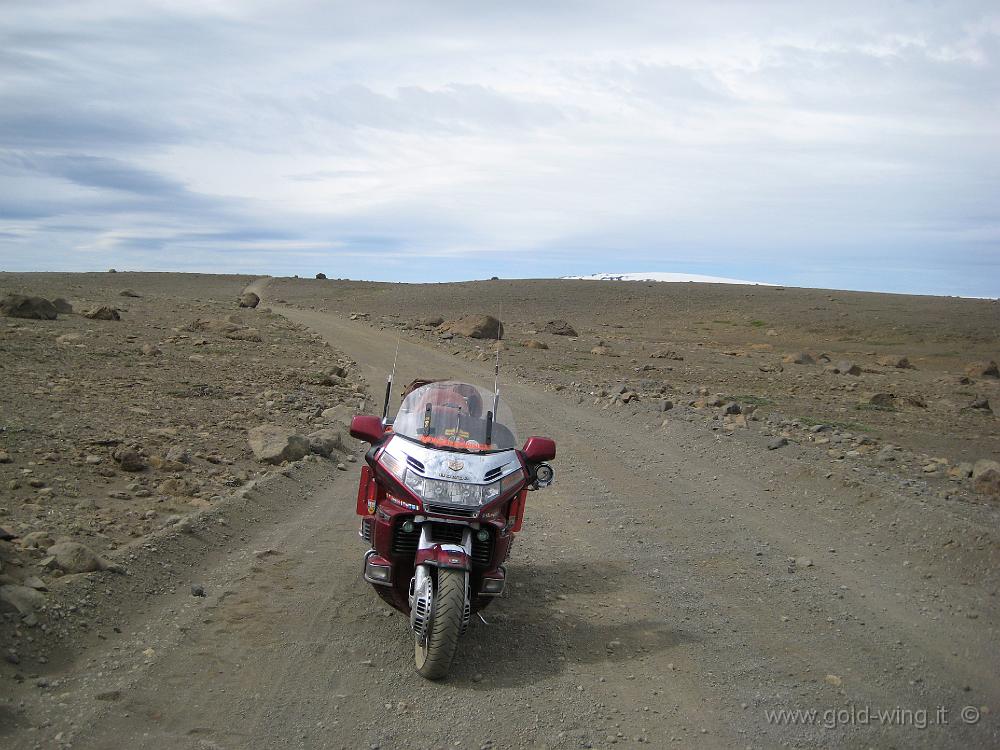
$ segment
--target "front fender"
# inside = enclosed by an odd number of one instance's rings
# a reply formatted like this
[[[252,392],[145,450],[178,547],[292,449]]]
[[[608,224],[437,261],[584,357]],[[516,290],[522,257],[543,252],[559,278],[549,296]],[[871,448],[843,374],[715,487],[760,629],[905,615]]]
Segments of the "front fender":
[[[471,560],[465,549],[461,545],[447,544],[434,544],[426,548],[418,549],[415,559],[415,566],[426,565],[431,567],[455,569],[469,571],[471,570]]]

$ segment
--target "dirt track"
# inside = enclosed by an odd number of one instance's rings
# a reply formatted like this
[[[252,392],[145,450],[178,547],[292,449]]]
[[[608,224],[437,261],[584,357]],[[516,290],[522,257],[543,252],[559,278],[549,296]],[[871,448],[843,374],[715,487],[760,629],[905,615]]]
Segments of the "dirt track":
[[[119,643],[94,642],[44,694],[25,692],[29,715],[51,722],[38,731],[15,730],[13,747],[50,747],[57,736],[77,747],[303,747],[606,747],[612,744],[690,747],[854,746],[859,747],[990,747],[1000,743],[995,715],[966,726],[959,715],[964,706],[1000,706],[996,592],[948,563],[897,543],[888,534],[912,535],[952,523],[945,509],[924,505],[913,519],[891,523],[903,500],[841,486],[834,488],[793,451],[766,452],[752,434],[734,441],[681,421],[662,431],[517,382],[504,388],[524,435],[547,434],[559,441],[556,486],[531,496],[525,532],[517,541],[510,567],[512,590],[469,630],[447,683],[430,685],[413,674],[411,641],[404,618],[387,610],[357,575],[363,546],[355,534],[355,477],[312,462],[294,470],[284,482],[261,487],[259,503],[228,513],[232,533],[207,560],[181,561],[174,573],[206,583],[207,598],[152,592]],[[283,314],[314,329],[359,363],[369,383],[379,384],[392,361],[396,336],[337,316],[289,308]],[[462,360],[405,338],[400,343],[397,383],[418,375],[461,377],[491,385],[491,366]],[[928,725],[946,708],[945,726],[824,726],[824,710],[854,708],[926,710]],[[779,726],[768,721],[766,710],[817,709],[817,726]]]

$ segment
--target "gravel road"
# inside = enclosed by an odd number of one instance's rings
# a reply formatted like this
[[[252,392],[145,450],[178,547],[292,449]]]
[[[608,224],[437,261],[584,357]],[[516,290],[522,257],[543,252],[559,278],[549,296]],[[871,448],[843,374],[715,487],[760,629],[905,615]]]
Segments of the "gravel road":
[[[1000,705],[995,593],[925,551],[890,537],[871,518],[897,511],[900,498],[832,484],[792,451],[768,452],[750,436],[736,441],[682,421],[663,429],[546,392],[528,382],[511,382],[503,389],[524,435],[547,434],[559,442],[555,486],[530,496],[525,526],[511,556],[509,592],[469,628],[448,681],[432,685],[414,674],[407,621],[380,602],[359,576],[362,548],[353,514],[357,463],[346,474],[314,461],[292,469],[285,481],[260,488],[260,510],[248,506],[227,516],[233,532],[213,554],[176,565],[175,576],[204,585],[207,597],[193,597],[186,588],[162,595],[150,593],[117,642],[94,639],[54,683],[24,689],[29,714],[44,718],[42,729],[8,726],[5,746],[101,748],[471,748],[652,746],[657,747],[997,747],[1000,733],[990,708]],[[323,312],[274,308],[316,331],[357,361],[376,391],[394,357],[397,336]],[[461,360],[403,337],[399,343],[398,384],[419,376],[463,378],[492,387],[492,366]],[[947,521],[938,509],[919,507],[917,526],[928,531]],[[774,718],[776,712],[808,710],[794,723]]]

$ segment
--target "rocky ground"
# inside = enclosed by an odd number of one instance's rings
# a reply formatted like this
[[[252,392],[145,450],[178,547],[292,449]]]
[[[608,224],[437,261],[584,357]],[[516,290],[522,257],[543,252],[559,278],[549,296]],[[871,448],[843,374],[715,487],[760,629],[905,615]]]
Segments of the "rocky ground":
[[[404,286],[340,281],[142,274],[24,275],[0,275],[0,291],[65,298],[77,311],[118,307],[120,321],[61,314],[53,321],[0,318],[2,451],[3,563],[3,678],[12,689],[0,708],[0,733],[16,747],[554,747],[991,747],[998,742],[997,590],[1000,585],[997,400],[998,307],[994,302],[707,285],[539,281]],[[492,385],[493,340],[500,297],[505,311],[504,392],[526,434],[549,434],[559,441],[556,486],[534,496],[510,565],[511,589],[463,639],[451,679],[432,686],[413,675],[406,623],[383,606],[357,574],[362,552],[353,512],[358,448],[343,436],[343,423],[354,408],[378,409],[364,385],[378,382],[398,356],[398,383],[419,375],[461,377]],[[951,712],[943,723],[791,724],[768,717],[773,709],[845,710],[850,707]],[[236,306],[247,286],[264,299],[255,309]],[[72,573],[85,557],[77,543],[94,555],[93,572]]]
[[[16,293],[63,300],[75,310],[50,320],[0,316],[0,507],[0,525],[12,539],[0,543],[0,597],[10,610],[5,622],[35,624],[35,610],[45,604],[45,592],[61,576],[121,566],[116,561],[156,531],[175,524],[183,528],[192,512],[212,507],[247,483],[261,478],[272,464],[317,453],[339,462],[347,447],[345,422],[366,396],[353,362],[298,326],[264,308],[240,308],[237,299],[251,278],[189,276],[178,286],[173,275],[115,273],[83,275],[0,275],[0,299]],[[16,665],[23,654],[18,629],[4,650],[8,662]],[[115,311],[88,318],[91,310]]]
[[[1000,302],[768,287],[638,282],[536,281],[494,281],[460,284],[400,285],[326,280],[278,279],[270,287],[271,298],[307,308],[351,315],[376,327],[397,327],[463,359],[492,359],[492,340],[452,333],[453,322],[485,308],[505,309],[505,368],[540,385],[588,399],[601,408],[634,413],[663,412],[666,419],[701,419],[714,429],[729,431],[753,428],[815,448],[817,460],[886,469],[916,491],[971,502],[1000,494],[1000,477],[990,473],[977,483],[973,477],[992,470],[1000,451],[1000,371]]]

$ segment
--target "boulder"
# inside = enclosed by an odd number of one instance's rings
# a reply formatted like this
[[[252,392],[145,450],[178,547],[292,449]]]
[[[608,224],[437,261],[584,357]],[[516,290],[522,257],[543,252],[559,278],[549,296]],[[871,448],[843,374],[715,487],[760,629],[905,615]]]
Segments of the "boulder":
[[[992,498],[1000,499],[1000,464],[994,461],[977,461],[973,470],[973,488],[976,493]],[[983,464],[988,464],[988,466],[983,466]]]
[[[103,305],[84,313],[84,316],[90,319],[112,321],[118,321],[121,319],[118,309],[105,305]]]
[[[326,274],[321,272],[315,275],[316,280],[326,280],[327,278]]]
[[[321,412],[321,417],[325,420],[335,422],[339,422],[343,424],[349,424],[357,412],[344,404],[340,404],[326,409]]]
[[[45,596],[33,587],[14,584],[0,585],[0,601],[12,606],[22,615],[28,616],[45,607]]]
[[[60,297],[52,300],[52,304],[59,314],[73,314],[73,306],[65,299]]]
[[[882,392],[871,395],[867,400],[866,403],[879,408],[891,408],[895,406],[895,398],[894,394]]]
[[[79,573],[101,571],[121,572],[121,568],[98,555],[85,545],[74,542],[62,542],[48,548],[47,553],[50,559],[50,564],[68,573]]]
[[[846,360],[841,360],[831,367],[826,368],[831,372],[837,374],[857,376],[861,374],[862,370],[858,365],[853,362]]]
[[[20,541],[22,547],[26,549],[34,549],[47,548],[53,544],[54,540],[49,532],[45,531],[35,531],[27,534],[22,537]]]
[[[225,334],[225,338],[238,341],[261,343],[263,340],[258,330],[254,328],[238,328],[237,330],[231,331]]]
[[[444,323],[440,330],[450,333],[471,338],[486,339],[493,339],[502,338],[503,332],[503,326],[495,317],[487,315],[467,315],[455,320]]]
[[[972,402],[969,407],[970,409],[979,410],[992,413],[992,410],[988,398],[981,396],[977,396]]]
[[[250,292],[243,292],[238,299],[239,308],[256,308],[260,302],[260,298],[256,293]]]
[[[899,355],[885,355],[877,358],[876,362],[881,366],[902,369],[913,369],[913,365],[909,361],[907,357]]]
[[[50,320],[57,319],[58,313],[53,303],[42,297],[13,294],[0,300],[0,315],[8,317],[27,319]]]
[[[139,451],[132,448],[122,448],[115,451],[113,457],[120,465],[123,470],[129,472],[140,472],[146,469],[146,461]]]
[[[292,461],[300,459],[309,454],[311,450],[309,442],[305,437],[288,428],[275,425],[262,425],[249,430],[248,440],[254,455],[261,462],[271,464],[279,464],[285,461]]]
[[[129,289],[125,289],[119,292],[119,296],[131,298],[141,298],[141,295],[133,290]]]
[[[530,349],[545,350],[549,348],[546,343],[535,339],[524,340],[523,345],[524,347]]]
[[[782,361],[789,364],[808,365],[815,365],[815,360],[808,352],[797,352],[799,353],[789,354],[784,357]]]
[[[965,369],[966,374],[971,377],[986,378],[1000,378],[1000,371],[995,361],[982,361],[970,363]]]
[[[348,444],[349,432],[341,423],[333,427],[321,429],[311,433],[307,437],[310,451],[324,457],[328,458],[336,451],[348,452],[352,447]]]
[[[565,320],[558,319],[549,321],[544,325],[542,330],[550,334],[575,337],[578,335],[575,329]]]

